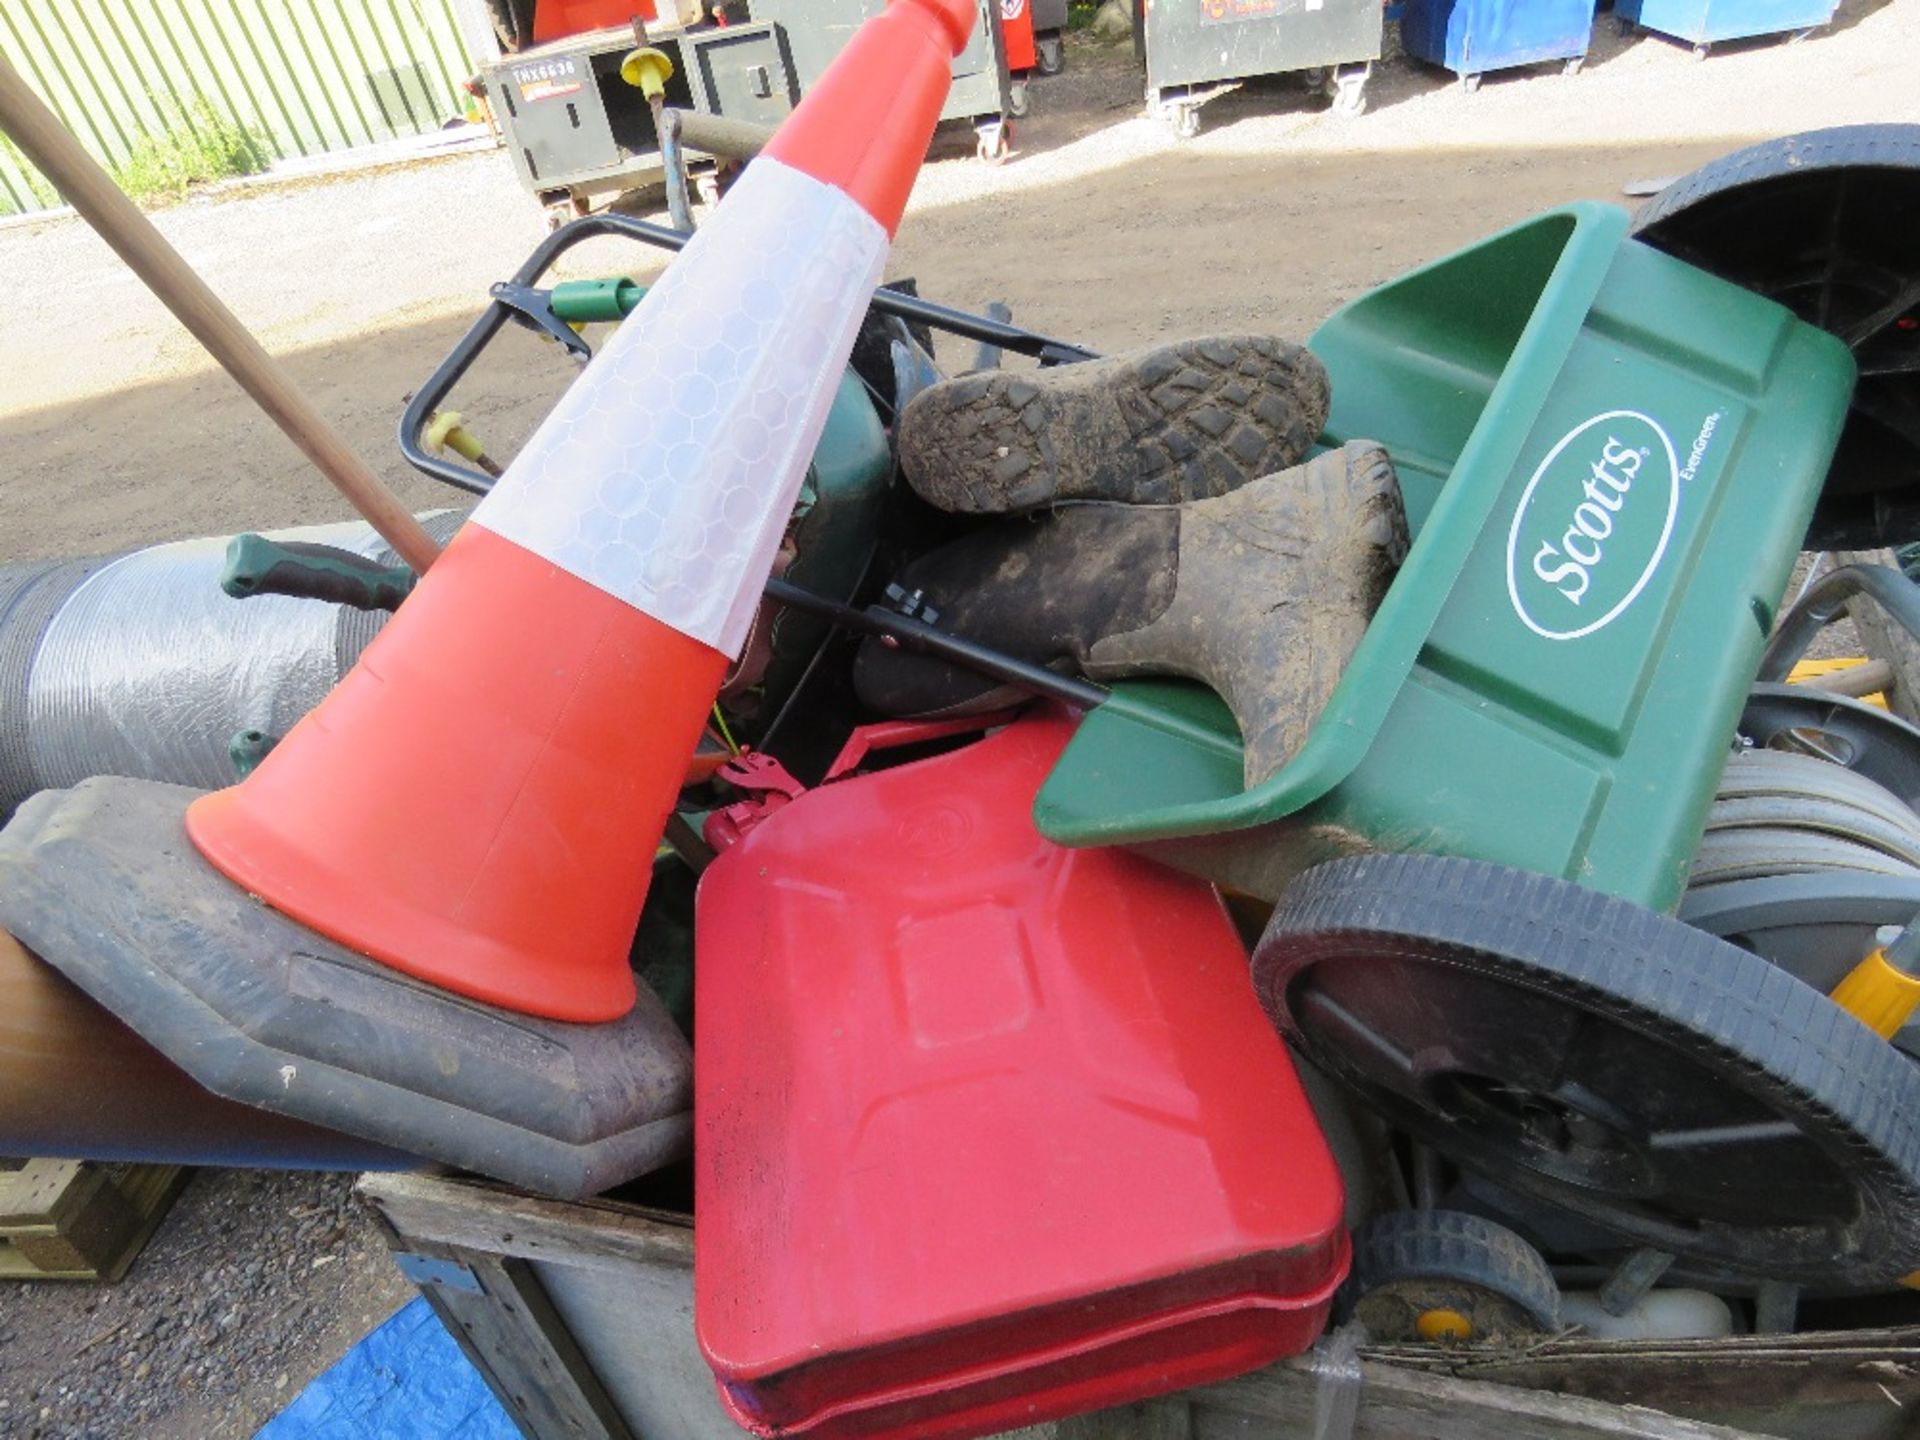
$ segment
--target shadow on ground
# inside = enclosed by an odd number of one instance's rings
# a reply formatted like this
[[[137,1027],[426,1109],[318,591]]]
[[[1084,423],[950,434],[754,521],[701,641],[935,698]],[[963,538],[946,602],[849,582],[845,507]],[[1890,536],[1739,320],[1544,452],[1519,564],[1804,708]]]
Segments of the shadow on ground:
[[[905,224],[890,271],[919,278],[923,295],[973,309],[1004,298],[1022,324],[1105,350],[1196,332],[1260,330],[1301,337],[1339,304],[1393,275],[1539,210],[1575,198],[1619,199],[1621,183],[1640,175],[1679,173],[1731,147],[1712,144],[1551,149],[1472,149],[1390,154],[1200,156],[1184,151],[1159,154],[1087,177],[916,214]],[[171,538],[340,517],[345,507],[229,380],[205,373],[0,419],[0,562],[103,551]],[[457,492],[413,474],[399,458],[393,433],[406,395],[424,380],[467,323],[455,317],[385,329],[285,356],[295,378],[410,504],[424,508],[459,499]],[[569,380],[573,368],[555,347],[512,330],[453,399],[496,454],[511,455]],[[522,257],[502,253],[499,273],[508,274]],[[1435,206],[1434,189],[1444,179],[1449,203]]]

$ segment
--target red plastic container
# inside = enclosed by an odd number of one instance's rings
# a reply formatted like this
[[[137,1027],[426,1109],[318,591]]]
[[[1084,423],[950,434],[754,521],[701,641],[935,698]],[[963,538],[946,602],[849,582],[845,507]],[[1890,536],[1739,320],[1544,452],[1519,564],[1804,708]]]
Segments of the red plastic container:
[[[696,1018],[696,1331],[731,1414],[760,1435],[928,1437],[980,1435],[1224,1378],[1307,1348],[1320,1332],[1348,1258],[1340,1177],[1288,1057],[1253,995],[1243,948],[1210,886],[1117,850],[1066,850],[1041,839],[1029,818],[1033,797],[1071,731],[1067,720],[1042,714],[951,754],[828,785],[798,798],[717,858],[699,889]]]
[[[654,0],[538,0],[534,11],[533,40],[538,44],[602,28],[629,24],[635,17],[651,22],[657,18]]]
[[[1035,69],[1037,65],[1037,48],[1030,0],[999,0],[997,7],[1002,30],[1009,72],[1016,75]]]

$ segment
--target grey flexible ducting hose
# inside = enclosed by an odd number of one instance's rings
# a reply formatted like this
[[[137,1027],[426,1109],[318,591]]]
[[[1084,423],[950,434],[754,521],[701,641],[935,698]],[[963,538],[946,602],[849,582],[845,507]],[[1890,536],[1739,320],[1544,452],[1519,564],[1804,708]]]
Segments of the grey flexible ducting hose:
[[[227,537],[160,544],[120,555],[0,567],[0,819],[35,790],[69,787],[94,774],[117,774],[213,789],[237,779],[226,749],[235,732],[249,728],[280,736],[345,674],[387,617],[278,595],[233,600],[218,588]],[[335,544],[392,564],[394,553],[367,525],[355,522],[272,532],[275,538]],[[445,541],[464,516],[446,510],[422,518],[433,538]]]

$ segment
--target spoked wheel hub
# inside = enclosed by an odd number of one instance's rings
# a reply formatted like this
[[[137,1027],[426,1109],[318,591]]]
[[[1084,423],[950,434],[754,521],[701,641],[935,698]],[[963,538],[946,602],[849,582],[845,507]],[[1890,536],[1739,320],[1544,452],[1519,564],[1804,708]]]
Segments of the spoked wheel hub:
[[[1427,1088],[1437,1110],[1464,1129],[1495,1143],[1528,1148],[1542,1170],[1581,1185],[1624,1192],[1653,1193],[1658,1187],[1633,1118],[1581,1085],[1563,1083],[1545,1092],[1505,1079],[1461,1070],[1437,1075]]]
[[[1276,1023],[1317,1062],[1355,1086],[1390,1119],[1464,1165],[1646,1244],[1766,1277],[1874,1285],[1920,1267],[1920,1069],[1820,994],[1760,958],[1665,917],[1561,881],[1475,861],[1423,856],[1378,856],[1338,861],[1310,871],[1286,894],[1254,956],[1255,982]]]

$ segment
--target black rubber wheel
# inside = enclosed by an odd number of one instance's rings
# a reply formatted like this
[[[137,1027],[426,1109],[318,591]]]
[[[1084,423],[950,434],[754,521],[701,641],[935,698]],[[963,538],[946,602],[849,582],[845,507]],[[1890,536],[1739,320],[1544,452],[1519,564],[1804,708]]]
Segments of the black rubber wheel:
[[[1315,1062],[1352,1085],[1387,1118],[1463,1165],[1636,1241],[1746,1274],[1810,1283],[1880,1285],[1920,1268],[1920,1069],[1824,996],[1761,959],[1678,921],[1557,879],[1463,858],[1401,855],[1348,858],[1311,869],[1284,894],[1253,957],[1255,986],[1274,1021]]]
[[[1784,304],[1801,318],[1846,339],[1860,367],[1860,380],[1836,459],[1805,543],[1813,549],[1869,548],[1920,538],[1920,245],[1920,125],[1881,124],[1834,128],[1762,143],[1717,160],[1668,186],[1638,211],[1633,228],[1638,239]]]
[[[1559,1290],[1549,1266],[1535,1248],[1508,1228],[1474,1214],[1439,1210],[1404,1210],[1377,1217],[1357,1229],[1353,1238],[1353,1262],[1347,1291],[1352,1315],[1365,1325],[1372,1339],[1388,1342],[1502,1343],[1559,1329]]]

